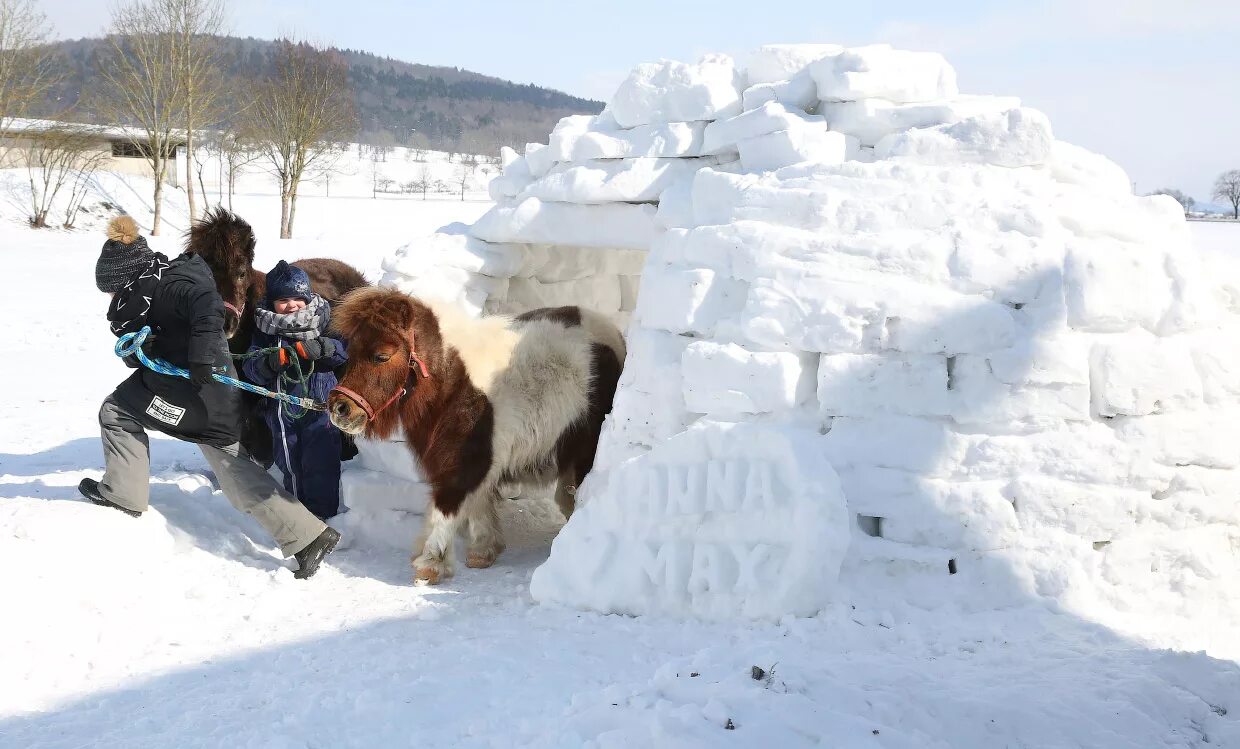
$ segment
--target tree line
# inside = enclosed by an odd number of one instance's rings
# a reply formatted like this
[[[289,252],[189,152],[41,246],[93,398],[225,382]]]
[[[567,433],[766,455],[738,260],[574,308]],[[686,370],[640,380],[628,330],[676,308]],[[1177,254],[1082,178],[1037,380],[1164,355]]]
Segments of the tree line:
[[[1212,199],[1220,201],[1231,206],[1233,220],[1240,220],[1240,169],[1233,169],[1220,174],[1217,178],[1213,187],[1211,195]],[[1171,188],[1163,188],[1148,194],[1151,195],[1166,195],[1175,199],[1182,207],[1186,215],[1190,213],[1196,205],[1196,200],[1182,191]]]

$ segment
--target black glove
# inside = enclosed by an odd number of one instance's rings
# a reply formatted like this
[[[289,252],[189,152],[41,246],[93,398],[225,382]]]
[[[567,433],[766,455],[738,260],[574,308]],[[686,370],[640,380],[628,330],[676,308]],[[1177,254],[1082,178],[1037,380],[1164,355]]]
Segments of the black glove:
[[[212,376],[213,372],[213,365],[204,363],[191,363],[189,368],[191,381],[196,387],[201,387],[214,381]]]
[[[336,341],[330,338],[322,337],[298,342],[296,346],[299,355],[303,358],[309,360],[317,360],[331,357],[336,353],[337,347]]]
[[[261,372],[265,379],[274,379],[281,373],[291,364],[292,356],[291,350],[287,347],[282,346],[267,354],[260,360],[259,365]]]
[[[156,334],[150,334],[143,343],[141,348],[146,357],[153,360],[157,358],[154,352],[153,345],[157,338]],[[132,353],[122,358],[122,362],[129,368],[141,368],[144,366],[141,362],[136,353]]]

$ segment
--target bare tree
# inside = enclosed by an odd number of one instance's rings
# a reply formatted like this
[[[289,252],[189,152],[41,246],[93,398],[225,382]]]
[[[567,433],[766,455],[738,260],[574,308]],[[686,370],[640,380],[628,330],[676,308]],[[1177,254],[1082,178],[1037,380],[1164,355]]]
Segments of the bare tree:
[[[26,154],[26,167],[30,189],[31,212],[28,220],[32,227],[41,228],[48,226],[47,219],[57,195],[69,179],[79,154],[85,150],[84,139],[80,130],[68,125],[58,125],[34,135]]]
[[[379,185],[382,180],[386,179],[379,170],[379,163],[378,159],[372,156],[371,166],[372,182],[372,199],[376,199],[379,191]]]
[[[221,76],[217,67],[218,37],[224,27],[224,11],[223,0],[155,0],[163,5],[163,14],[171,21],[176,67],[174,75],[183,100],[181,121],[185,134],[186,162],[186,190],[190,220],[196,219],[198,214],[194,188],[196,165],[194,156],[196,132],[206,124],[217,120],[224,97]]]
[[[464,201],[467,187],[478,165],[477,157],[472,154],[461,154],[461,158],[458,164],[456,173],[458,185],[460,190],[460,200]]]
[[[388,156],[396,145],[395,137],[388,131],[380,131],[372,137],[370,146],[369,147],[372,160],[386,162]]]
[[[1213,198],[1231,203],[1233,210],[1233,219],[1240,220],[1240,170],[1231,170],[1222,174],[1218,177],[1214,186]]]
[[[419,170],[418,178],[415,182],[416,187],[421,191],[423,200],[427,200],[427,192],[433,185],[432,173],[429,164],[423,163]]]
[[[412,131],[408,141],[408,149],[406,153],[408,159],[418,162],[424,162],[426,161],[430,143],[426,135],[417,131]]]
[[[1171,188],[1162,188],[1148,194],[1151,195],[1165,195],[1173,198],[1181,205],[1186,215],[1191,211],[1195,204],[1195,200],[1180,190]]]
[[[219,146],[222,161],[226,172],[227,194],[228,208],[232,210],[232,199],[235,191],[236,179],[242,169],[262,157],[263,152],[253,138],[241,131],[235,129],[220,135]]]
[[[110,156],[110,151],[92,147],[90,143],[85,143],[86,147],[81,153],[72,172],[69,200],[65,212],[64,228],[69,229],[73,228],[79,211],[87,194],[89,186],[96,172]]]
[[[273,74],[255,87],[253,104],[248,111],[254,137],[280,184],[281,200],[281,238],[291,238],[298,188],[302,179],[318,165],[330,162],[342,150],[341,143],[357,130],[353,92],[348,81],[346,65],[336,53],[285,39],[278,42]]]
[[[51,49],[47,44],[51,33],[44,14],[39,12],[33,0],[0,0],[0,139],[7,137],[15,119],[26,115],[32,104],[39,100],[58,77]]]
[[[151,235],[158,235],[160,231],[164,182],[170,160],[174,160],[177,143],[173,130],[176,125],[184,121],[185,95],[179,77],[182,49],[177,36],[177,19],[163,0],[138,0],[132,4],[114,9],[109,33],[110,55],[99,71],[106,84],[97,104],[104,115],[115,122],[132,125],[125,130],[126,136],[136,149],[150,164],[155,181],[153,198],[154,208]]]

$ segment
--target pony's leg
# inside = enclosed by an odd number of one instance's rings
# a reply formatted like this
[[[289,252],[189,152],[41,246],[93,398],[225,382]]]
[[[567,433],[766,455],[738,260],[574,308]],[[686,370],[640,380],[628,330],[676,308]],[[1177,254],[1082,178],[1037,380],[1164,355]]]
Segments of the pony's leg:
[[[454,542],[456,531],[461,519],[461,514],[445,515],[436,507],[431,507],[425,517],[424,524],[415,546],[418,551],[411,561],[414,572],[414,585],[434,585],[452,576],[454,572]]]
[[[484,492],[476,492],[467,498],[464,509],[466,515],[468,540],[466,565],[471,568],[483,568],[490,567],[505,548],[505,544],[497,510],[500,494],[497,489]]]
[[[567,521],[570,518],[575,508],[575,496],[578,482],[575,469],[571,469],[561,473],[558,479],[555,495],[555,501]]]

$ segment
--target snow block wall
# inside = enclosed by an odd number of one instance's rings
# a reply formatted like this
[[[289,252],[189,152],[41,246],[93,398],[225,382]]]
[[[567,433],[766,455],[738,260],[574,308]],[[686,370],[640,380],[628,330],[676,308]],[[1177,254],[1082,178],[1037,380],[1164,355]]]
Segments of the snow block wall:
[[[458,297],[480,311],[572,302],[631,317],[628,359],[594,470],[578,493],[578,508],[531,583],[534,598],[611,612],[771,617],[815,612],[878,576],[909,581],[908,594],[930,605],[947,590],[982,601],[984,587],[1059,600],[1153,601],[1180,606],[1184,589],[1235,588],[1240,544],[1240,299],[1231,285],[1202,273],[1179,206],[1167,197],[1134,197],[1124,171],[1104,158],[1055,139],[1048,118],[1011,98],[959,94],[954,71],[941,56],[876,46],[776,45],[759,49],[743,67],[716,55],[693,65],[666,61],[638,66],[598,117],[566,117],[544,145],[511,155],[492,189],[498,205],[475,225],[409,247],[389,264],[389,284]],[[638,291],[633,262],[647,251]]]

